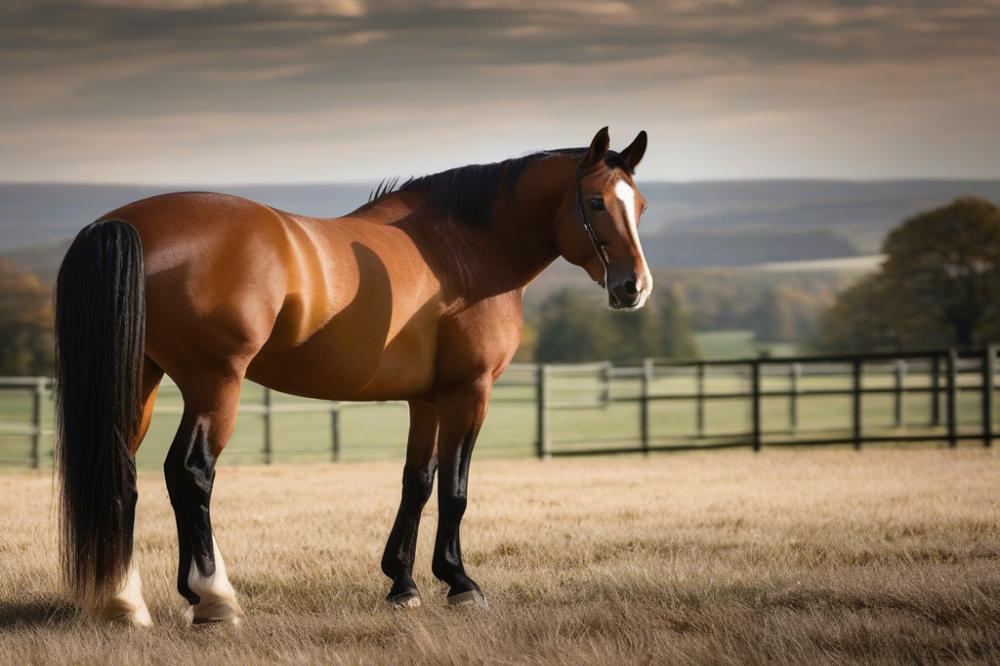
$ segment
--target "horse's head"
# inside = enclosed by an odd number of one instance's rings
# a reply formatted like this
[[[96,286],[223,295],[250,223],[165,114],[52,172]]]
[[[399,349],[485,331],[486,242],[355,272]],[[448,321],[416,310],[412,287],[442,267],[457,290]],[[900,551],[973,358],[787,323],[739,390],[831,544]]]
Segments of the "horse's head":
[[[652,290],[652,278],[644,257],[638,234],[639,219],[646,208],[646,200],[638,191],[632,176],[646,149],[647,135],[643,130],[629,146],[619,153],[609,151],[609,134],[607,126],[598,132],[582,157],[558,223],[557,244],[560,254],[569,261],[584,268],[592,278],[606,288],[611,308],[635,310],[642,307]]]

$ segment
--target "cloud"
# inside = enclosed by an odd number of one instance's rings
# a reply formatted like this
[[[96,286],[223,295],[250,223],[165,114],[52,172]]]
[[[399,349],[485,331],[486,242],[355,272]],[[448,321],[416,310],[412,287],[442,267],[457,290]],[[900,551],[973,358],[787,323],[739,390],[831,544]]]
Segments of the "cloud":
[[[186,11],[211,9],[233,5],[247,4],[247,0],[84,0],[85,4],[96,7],[105,7],[138,10],[163,11]],[[357,16],[364,12],[363,0],[286,0],[281,3],[287,10],[297,14],[312,15],[336,15]],[[263,6],[276,3],[257,3]]]
[[[201,10],[234,4],[239,0],[84,0],[84,4],[94,7],[120,8],[125,9],[162,11],[180,11]]]
[[[781,158],[815,171],[824,154],[861,137],[885,153],[879,167],[931,171],[941,166],[928,156],[912,163],[912,145],[934,134],[933,143],[951,146],[948,172],[1000,172],[1000,157],[984,157],[1000,132],[991,116],[1000,105],[1000,1],[890,2],[759,0],[433,0],[418,2],[395,0],[8,0],[0,10],[0,148],[34,146],[57,166],[35,165],[35,173],[80,174],[80,153],[64,145],[74,135],[120,144],[140,161],[142,143],[114,129],[141,126],[163,155],[170,152],[177,122],[187,122],[195,139],[184,151],[231,150],[232,127],[244,128],[247,142],[296,144],[303,122],[336,122],[342,138],[317,140],[325,152],[391,135],[399,145],[425,146],[421,134],[442,125],[474,138],[449,145],[442,157],[454,164],[502,149],[483,124],[517,129],[504,135],[512,149],[579,143],[595,124],[618,120],[629,127],[647,125],[686,145],[717,142],[703,152],[720,157],[689,172],[727,174],[726,145],[761,152],[761,145],[787,145],[784,154],[760,160],[758,170],[773,169]],[[97,154],[87,161],[89,172],[108,178],[117,167]],[[665,158],[648,160],[663,175],[686,175]],[[0,166],[0,178],[28,172],[24,162]],[[796,157],[784,126],[805,153]],[[733,136],[737,130],[759,133],[753,140]],[[245,161],[233,165],[233,179],[247,169]],[[842,154],[837,169],[851,168]],[[212,154],[204,164],[226,161]]]

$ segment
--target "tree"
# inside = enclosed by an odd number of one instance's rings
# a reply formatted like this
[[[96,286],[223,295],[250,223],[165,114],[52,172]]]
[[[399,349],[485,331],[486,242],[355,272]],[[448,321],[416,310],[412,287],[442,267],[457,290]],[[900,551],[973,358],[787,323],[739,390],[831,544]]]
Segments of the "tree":
[[[879,272],[842,293],[825,317],[820,339],[822,347],[847,350],[939,348],[948,346],[974,347],[1000,340],[1000,208],[982,199],[960,198],[946,206],[923,213],[907,220],[890,232],[883,245],[886,261]]]
[[[696,359],[700,354],[682,297],[677,291],[668,288],[654,292],[656,296],[655,304],[658,317],[658,344],[655,356],[678,359]]]
[[[610,352],[614,336],[604,316],[580,290],[564,289],[551,296],[541,307],[540,320],[534,359],[539,362],[579,362],[605,359]]]
[[[33,274],[21,270],[9,261],[0,259],[0,375],[48,375],[52,373],[53,347],[51,297],[50,293]]]
[[[566,289],[555,294],[542,304],[534,359],[539,362],[574,362],[610,360],[616,364],[637,363],[647,357],[694,358],[698,355],[697,346],[679,297],[669,289],[658,292],[642,310],[627,312],[611,311],[581,290]]]
[[[795,340],[797,331],[795,314],[793,311],[789,296],[781,287],[765,290],[753,313],[753,319],[757,324],[755,331],[756,337],[760,340],[774,342]]]
[[[884,282],[878,273],[864,278],[839,294],[838,298],[822,318],[819,330],[819,338],[815,346],[824,351],[845,352],[857,352],[879,350],[900,350],[904,347],[897,333],[897,328],[885,314],[885,304],[888,299]]]
[[[601,313],[609,326],[612,340],[609,348],[603,358],[607,359],[616,364],[623,364],[654,355],[658,336],[657,323],[653,314],[649,309],[645,308],[637,311],[613,313]]]

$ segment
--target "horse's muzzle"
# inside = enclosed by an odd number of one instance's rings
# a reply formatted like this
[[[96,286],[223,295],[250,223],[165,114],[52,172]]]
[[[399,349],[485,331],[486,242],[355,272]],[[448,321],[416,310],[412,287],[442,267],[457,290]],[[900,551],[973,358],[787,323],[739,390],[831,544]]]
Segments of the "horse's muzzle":
[[[614,309],[625,309],[636,308],[640,306],[642,302],[642,291],[639,286],[636,277],[633,275],[626,279],[608,286],[609,305]]]

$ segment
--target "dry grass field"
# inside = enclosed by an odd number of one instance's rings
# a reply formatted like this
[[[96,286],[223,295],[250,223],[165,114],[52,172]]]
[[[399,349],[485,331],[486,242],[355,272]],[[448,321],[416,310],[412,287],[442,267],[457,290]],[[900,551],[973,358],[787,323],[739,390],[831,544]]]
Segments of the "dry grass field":
[[[1000,662],[1000,455],[993,451],[915,447],[910,449],[734,452],[562,461],[482,461],[473,465],[470,504],[463,537],[467,566],[491,599],[490,610],[450,609],[429,570],[436,509],[431,502],[421,534],[416,578],[424,593],[424,608],[400,612],[380,603],[388,585],[377,566],[399,493],[399,463],[223,468],[218,475],[213,512],[218,538],[249,618],[240,631],[184,627],[172,581],[176,555],[173,524],[162,480],[152,472],[141,477],[137,558],[156,626],[148,631],[94,625],[74,615],[59,595],[55,568],[51,477],[46,473],[0,474],[0,661],[8,663],[162,664],[333,663],[881,663]]]

